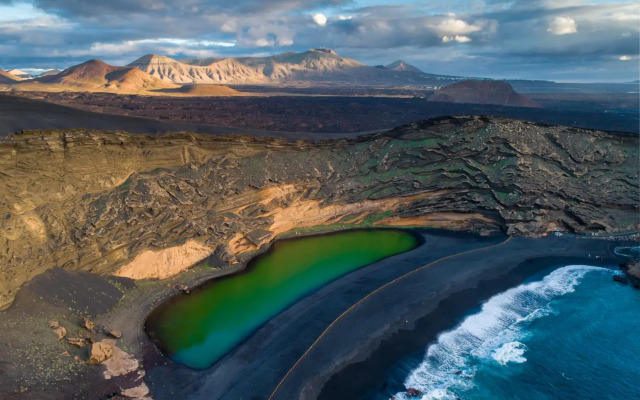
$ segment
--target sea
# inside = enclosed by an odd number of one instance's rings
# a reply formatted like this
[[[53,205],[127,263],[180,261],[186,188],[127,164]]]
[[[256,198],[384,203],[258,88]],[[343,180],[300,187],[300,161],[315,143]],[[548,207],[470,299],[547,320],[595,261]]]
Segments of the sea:
[[[402,359],[387,373],[384,389],[373,396],[376,400],[388,399],[407,400],[407,389],[417,389],[420,393],[415,398],[425,400],[513,400],[586,399],[601,400],[640,400],[640,290],[614,282],[611,277],[620,271],[586,265],[565,265],[533,277],[521,285],[496,295],[464,316],[456,327],[439,335],[436,341],[423,350]]]

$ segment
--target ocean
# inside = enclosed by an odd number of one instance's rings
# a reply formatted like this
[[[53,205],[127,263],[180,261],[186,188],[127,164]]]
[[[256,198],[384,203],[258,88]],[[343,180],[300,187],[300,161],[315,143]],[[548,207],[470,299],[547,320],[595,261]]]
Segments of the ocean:
[[[406,391],[410,388],[420,390],[420,399],[502,400],[585,399],[602,400],[640,399],[640,291],[614,282],[612,278],[615,270],[584,265],[568,265],[533,277],[521,285],[510,289],[491,298],[478,309],[470,311],[455,328],[439,335],[438,339],[425,350],[401,359],[387,374],[384,389],[374,396],[375,400],[390,399],[406,399]]]

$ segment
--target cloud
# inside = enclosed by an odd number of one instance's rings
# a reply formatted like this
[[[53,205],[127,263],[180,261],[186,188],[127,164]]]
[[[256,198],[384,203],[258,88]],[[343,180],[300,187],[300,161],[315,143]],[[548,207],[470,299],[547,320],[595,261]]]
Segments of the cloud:
[[[577,33],[577,26],[575,20],[569,17],[555,17],[551,22],[547,31],[555,35],[564,35]]]
[[[454,41],[461,43],[467,43],[472,41],[472,39],[466,36],[462,35],[458,35],[454,36],[443,36],[442,39],[443,42],[446,43]]]
[[[459,19],[452,18],[448,18],[435,25],[435,29],[439,32],[443,34],[450,35],[461,35],[479,31],[483,27],[476,25],[470,24],[463,20]]]
[[[159,38],[155,39],[129,40],[116,43],[97,42],[92,44],[88,50],[74,53],[77,55],[84,54],[88,56],[95,54],[100,54],[104,56],[108,56],[119,55],[129,53],[149,53],[157,52],[156,49],[163,49],[162,54],[172,55],[179,54],[213,56],[213,49],[228,47],[232,47],[237,44],[233,42],[210,41],[206,40],[201,41],[175,38]]]
[[[327,23],[327,17],[323,14],[319,13],[312,15],[312,18],[315,23],[320,26],[325,26]]]

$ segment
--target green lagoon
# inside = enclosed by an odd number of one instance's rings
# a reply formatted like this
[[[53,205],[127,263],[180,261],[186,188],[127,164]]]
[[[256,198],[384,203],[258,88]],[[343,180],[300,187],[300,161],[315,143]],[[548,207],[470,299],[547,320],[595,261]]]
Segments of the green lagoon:
[[[410,232],[396,229],[372,229],[368,230],[356,230],[277,241],[268,252],[257,257],[249,263],[247,271],[232,276],[214,280],[186,295],[179,295],[160,306],[151,314],[146,323],[147,334],[175,361],[196,369],[208,368],[227,352],[237,345],[264,323],[302,297],[343,275],[384,258],[411,250],[419,245],[420,239]]]

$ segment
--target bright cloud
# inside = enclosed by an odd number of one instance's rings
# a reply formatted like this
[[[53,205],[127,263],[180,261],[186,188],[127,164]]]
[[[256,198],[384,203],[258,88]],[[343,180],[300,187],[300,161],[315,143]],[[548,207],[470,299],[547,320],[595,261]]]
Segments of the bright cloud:
[[[443,34],[450,35],[462,35],[467,34],[479,31],[483,28],[481,26],[470,24],[463,20],[454,18],[449,18],[436,25],[437,31]]]
[[[319,13],[312,15],[313,20],[317,25],[321,26],[325,26],[327,22],[327,17],[323,14]]]
[[[555,17],[550,24],[547,31],[555,35],[564,35],[577,33],[577,25],[574,19],[567,17]]]
[[[450,36],[446,36],[446,35],[442,37],[442,42],[446,43],[454,41],[461,43],[467,43],[472,41],[472,39],[467,36],[462,35]]]

